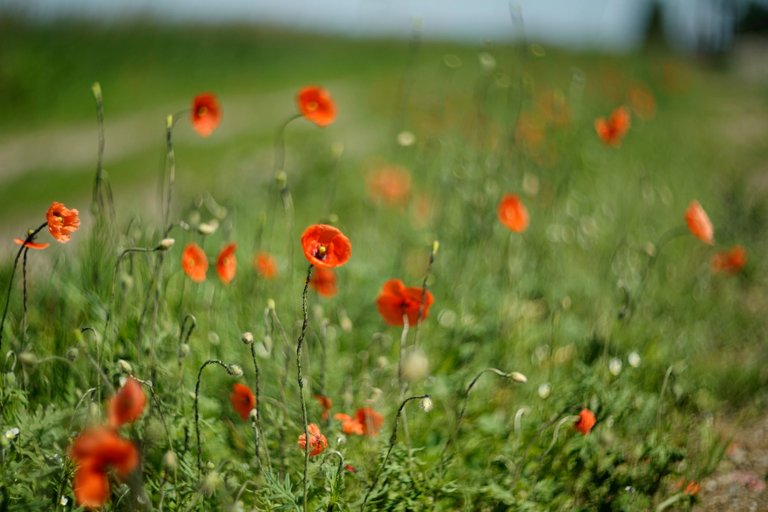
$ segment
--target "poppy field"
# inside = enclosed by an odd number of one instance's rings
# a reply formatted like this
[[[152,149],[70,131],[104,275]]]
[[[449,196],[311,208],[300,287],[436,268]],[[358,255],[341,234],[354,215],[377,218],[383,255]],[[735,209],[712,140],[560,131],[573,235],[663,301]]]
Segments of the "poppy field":
[[[765,507],[765,467],[739,467],[739,428],[765,419],[768,373],[766,269],[762,257],[768,248],[767,89],[732,66],[691,61],[654,46],[628,56],[573,54],[535,44],[463,46],[413,41],[353,41],[235,28],[228,32],[149,27],[142,41],[130,29],[28,28],[5,22],[0,40],[0,93],[14,99],[0,123],[0,207],[3,236],[0,276],[0,510],[296,510],[524,510],[691,510],[719,503],[715,475],[738,468],[743,498]],[[58,162],[35,156],[50,149]]]

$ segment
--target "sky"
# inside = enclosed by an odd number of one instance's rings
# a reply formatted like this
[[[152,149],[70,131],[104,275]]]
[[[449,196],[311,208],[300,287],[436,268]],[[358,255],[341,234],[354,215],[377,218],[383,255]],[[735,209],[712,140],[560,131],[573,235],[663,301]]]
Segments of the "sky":
[[[630,50],[642,43],[653,0],[215,0],[56,0],[0,0],[0,8],[20,10],[34,19],[55,19],[61,16],[78,16],[110,21],[136,16],[179,22],[250,22],[323,32],[339,33],[355,37],[382,36],[409,37],[417,23],[423,38],[459,40],[469,42],[520,40],[523,34],[531,41],[583,49],[592,48],[620,52]],[[671,19],[671,33],[680,45],[685,45],[687,40],[696,40],[703,25],[718,34],[722,32],[719,22],[722,18],[712,6],[726,2],[743,2],[747,0],[660,0]]]

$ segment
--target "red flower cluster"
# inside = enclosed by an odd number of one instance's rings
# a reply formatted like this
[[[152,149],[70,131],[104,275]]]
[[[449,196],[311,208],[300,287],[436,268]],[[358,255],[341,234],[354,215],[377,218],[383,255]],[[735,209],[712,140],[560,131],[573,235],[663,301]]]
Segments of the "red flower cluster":
[[[316,424],[312,423],[308,425],[308,431],[310,440],[309,442],[310,450],[309,455],[314,456],[318,455],[324,451],[328,446],[327,438],[322,434],[319,428]],[[306,440],[306,435],[303,433],[298,436],[298,445],[303,452],[306,448],[307,441]]]
[[[355,418],[346,414],[340,413],[336,414],[334,418],[342,422],[342,430],[345,434],[352,435],[364,435],[373,436],[377,435],[383,424],[383,417],[371,408],[361,408],[356,411]]]
[[[181,264],[184,271],[194,282],[201,282],[205,281],[209,264],[206,254],[200,246],[195,243],[191,242],[185,248],[182,254],[182,259]],[[235,257],[236,243],[230,243],[224,247],[217,257],[217,261],[216,268],[218,276],[223,283],[228,284],[234,279],[237,268],[237,261]]]
[[[630,114],[627,108],[622,106],[613,111],[607,120],[601,117],[595,121],[595,129],[598,135],[607,146],[618,147],[622,139],[626,134],[630,126]]]
[[[75,472],[73,486],[77,504],[87,508],[99,508],[107,502],[110,493],[108,474],[109,469],[114,468],[120,479],[124,479],[137,467],[139,460],[139,453],[134,444],[118,435],[117,431],[122,425],[135,421],[141,415],[146,403],[146,398],[140,385],[135,379],[129,378],[121,389],[108,403],[109,426],[94,427],[84,430],[72,443],[69,453],[75,464]]]
[[[433,295],[427,290],[425,295],[423,289],[419,287],[406,287],[400,279],[391,279],[384,284],[377,299],[377,307],[382,317],[389,325],[398,326],[404,326],[403,316],[407,315],[409,325],[415,325],[420,321],[427,318],[430,306],[434,303]],[[423,303],[422,315],[419,318],[419,311]]]

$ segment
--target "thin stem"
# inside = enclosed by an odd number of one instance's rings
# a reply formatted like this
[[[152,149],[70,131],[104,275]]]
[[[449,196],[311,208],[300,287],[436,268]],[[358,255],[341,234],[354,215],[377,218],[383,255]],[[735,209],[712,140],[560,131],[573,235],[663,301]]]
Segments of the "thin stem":
[[[485,368],[472,379],[463,394],[463,401],[453,433],[447,440],[443,448],[438,465],[438,472],[442,475],[444,471],[448,456],[448,451],[451,445],[455,443],[459,435],[462,422],[465,415],[470,393],[477,382],[485,373],[493,373],[502,378],[511,379],[514,372],[507,373],[495,368]]]
[[[12,291],[13,278],[20,258],[26,248],[26,244],[32,242],[37,234],[48,225],[46,221],[34,230],[30,231],[19,249],[15,258],[6,294],[5,304],[1,320],[0,321],[0,347],[2,346],[3,330],[9,307],[11,291]]]
[[[398,371],[398,388],[401,399],[405,392],[405,384],[403,378],[403,364],[405,353],[405,347],[409,330],[409,322],[407,313],[403,313],[403,328],[401,334],[399,348]]]
[[[280,172],[284,171],[285,157],[285,132],[289,124],[294,120],[302,117],[302,114],[295,114],[284,121],[278,128],[275,135],[274,146],[273,173],[274,177],[277,177]]]
[[[339,460],[335,477],[333,481],[333,486],[330,490],[331,494],[326,512],[332,512],[334,508],[335,502],[333,499],[334,491],[339,489],[340,482],[343,478],[344,464],[344,457],[339,451],[335,450],[329,450],[329,451],[324,458],[323,463],[331,456],[336,456]]]
[[[551,442],[549,446],[545,452],[543,456],[546,456],[552,449],[555,445],[559,437],[560,430],[564,424],[570,421],[573,422],[579,419],[579,416],[573,415],[569,415],[562,418],[557,424],[553,432],[553,437]]]
[[[168,179],[165,202],[164,209],[163,225],[164,229],[169,225],[171,204],[173,191],[173,187],[175,182],[175,154],[172,137],[177,118],[172,114],[167,116],[166,121],[166,132],[165,136],[166,148],[166,167],[168,171]]]
[[[673,370],[673,366],[670,366],[666,371],[662,386],[660,391],[656,417],[656,425],[657,433],[660,429],[661,425],[661,418],[663,398],[667,388],[669,380],[672,374]]]
[[[197,462],[198,478],[201,478],[202,468],[202,461],[201,446],[199,424],[199,391],[203,370],[209,365],[213,364],[221,366],[229,375],[233,375],[231,366],[219,360],[210,359],[204,362],[201,366],[198,373],[195,388],[194,405],[196,438],[197,448]]]
[[[124,258],[129,254],[134,253],[150,253],[159,249],[153,248],[131,247],[122,251],[116,260],[114,267],[110,291],[110,296],[108,304],[108,308],[106,314],[104,333],[107,338],[109,335],[109,330],[112,314],[113,303],[114,301],[116,284],[119,267]]]
[[[302,416],[305,437],[303,479],[303,508],[304,512],[307,510],[308,491],[308,472],[310,447],[308,427],[307,409],[304,394],[304,386],[301,360],[303,343],[308,325],[307,297],[313,266],[311,263],[308,268],[302,295],[302,308],[303,318],[301,331],[297,341],[296,357],[297,367],[297,378],[299,387]]]
[[[111,217],[114,217],[114,211],[111,186],[106,178],[103,165],[105,148],[104,111],[102,91],[99,82],[95,82],[92,86],[92,91],[96,106],[96,112],[98,132],[98,148],[96,173],[92,193],[92,202],[91,209],[92,213],[101,217],[103,216],[106,204],[102,191],[102,184],[106,187],[107,200],[109,204]]]
[[[418,347],[420,327],[423,313],[425,308],[425,304],[428,290],[428,280],[431,274],[436,254],[439,248],[439,241],[434,241],[432,245],[432,250],[431,250],[427,268],[422,285],[422,291],[417,318],[417,321],[415,329],[414,341],[414,345]]]
[[[254,381],[255,393],[255,418],[253,422],[254,424],[255,438],[255,454],[259,465],[261,464],[260,453],[260,438],[263,434],[261,429],[260,396],[260,373],[255,350],[255,342],[250,342],[250,351],[255,373]],[[266,445],[265,446],[265,451],[269,451]]]
[[[390,436],[388,449],[382,463],[378,468],[374,476],[373,482],[368,489],[361,507],[362,512],[365,508],[368,500],[371,493],[375,488],[381,473],[386,466],[389,457],[396,443],[399,420],[402,413],[407,403],[413,400],[418,400],[432,397],[428,394],[423,395],[417,395],[406,398],[401,403],[396,414],[392,432]]]
[[[27,316],[28,312],[27,305],[28,301],[27,282],[27,261],[28,257],[29,249],[25,247],[23,254],[22,274],[23,288],[23,305],[22,328],[22,339],[26,341],[27,335],[27,331],[28,321]]]

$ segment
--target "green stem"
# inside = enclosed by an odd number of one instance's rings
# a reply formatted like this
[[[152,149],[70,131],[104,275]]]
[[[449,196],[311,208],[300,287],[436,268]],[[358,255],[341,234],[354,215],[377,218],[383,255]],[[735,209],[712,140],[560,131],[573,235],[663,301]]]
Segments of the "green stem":
[[[308,428],[307,410],[304,395],[304,386],[301,361],[303,343],[308,325],[307,295],[313,266],[311,263],[308,268],[302,295],[302,307],[303,319],[301,331],[297,341],[296,359],[297,365],[297,378],[299,387],[303,426],[305,438],[303,478],[303,511],[307,512],[308,488],[308,474],[310,443],[310,438]]]

